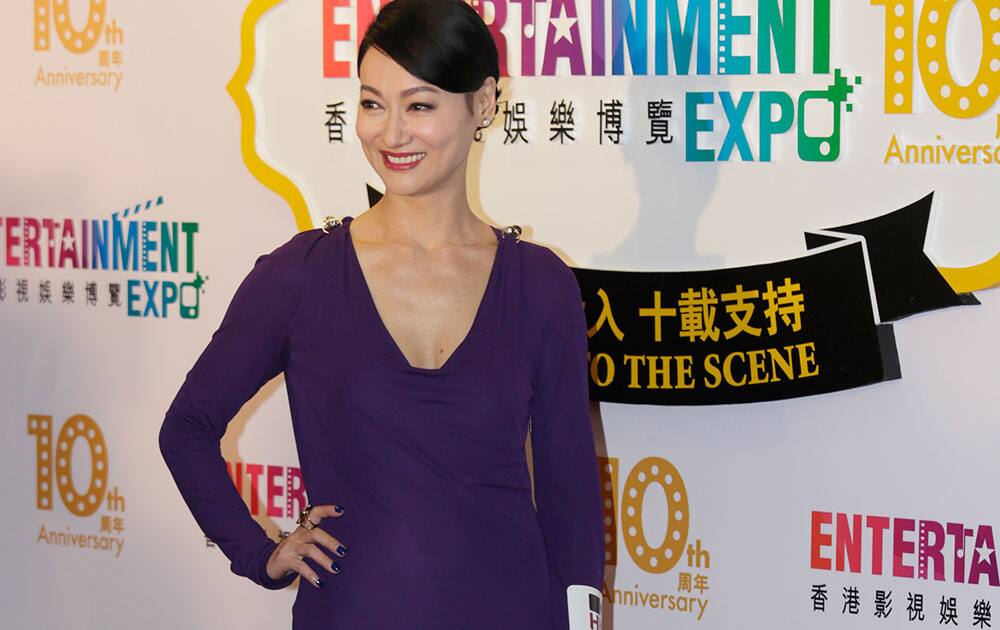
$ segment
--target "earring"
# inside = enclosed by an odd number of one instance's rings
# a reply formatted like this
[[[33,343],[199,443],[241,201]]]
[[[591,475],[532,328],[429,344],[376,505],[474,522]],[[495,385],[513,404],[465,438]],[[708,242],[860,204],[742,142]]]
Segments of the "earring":
[[[484,118],[482,122],[482,124],[484,127],[489,126],[490,122],[491,122],[489,118]]]

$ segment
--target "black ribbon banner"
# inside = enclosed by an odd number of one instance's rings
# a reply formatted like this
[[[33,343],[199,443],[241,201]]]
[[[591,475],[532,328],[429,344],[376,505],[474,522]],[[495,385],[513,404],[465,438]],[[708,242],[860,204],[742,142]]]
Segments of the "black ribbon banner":
[[[911,205],[873,220],[805,235],[812,253],[799,258],[759,265],[717,270],[673,272],[632,272],[574,269],[581,287],[589,330],[591,399],[611,402],[674,405],[695,405],[754,402],[818,394],[901,378],[892,325],[877,323],[947,306],[978,303],[972,295],[956,295],[922,251],[931,201],[930,195]]]

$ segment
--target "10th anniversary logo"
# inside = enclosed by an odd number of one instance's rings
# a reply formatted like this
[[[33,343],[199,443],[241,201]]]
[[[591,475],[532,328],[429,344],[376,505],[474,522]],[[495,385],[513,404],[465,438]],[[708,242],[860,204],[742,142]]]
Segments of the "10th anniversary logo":
[[[114,17],[108,18],[108,0],[90,0],[85,20],[71,16],[69,0],[34,0],[34,51],[44,55],[45,62],[39,64],[35,73],[34,85],[44,87],[69,87],[110,89],[118,93],[124,80],[124,54],[125,32]]]

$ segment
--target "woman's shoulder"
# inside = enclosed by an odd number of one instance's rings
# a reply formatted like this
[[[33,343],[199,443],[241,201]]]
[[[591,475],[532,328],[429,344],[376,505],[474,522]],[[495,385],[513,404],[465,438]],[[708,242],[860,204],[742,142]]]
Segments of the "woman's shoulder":
[[[262,254],[260,258],[271,258],[272,262],[287,267],[300,269],[319,256],[319,252],[325,248],[343,243],[347,224],[338,219],[334,220],[330,217],[326,217],[320,227],[308,229],[297,232],[266,254]]]
[[[528,290],[540,296],[553,295],[565,297],[566,293],[579,295],[579,286],[572,268],[551,248],[542,244],[519,240],[518,247],[521,251],[521,256],[525,280]]]
[[[522,271],[522,293],[526,307],[524,314],[541,330],[550,329],[554,322],[559,321],[580,307],[582,303],[581,291],[575,274],[570,266],[551,248],[541,244],[524,241],[519,241],[516,246],[520,251]]]
[[[284,291],[291,295],[301,295],[304,289],[317,280],[330,265],[330,252],[336,247],[335,242],[343,239],[342,235],[336,233],[344,228],[325,230],[321,228],[313,228],[300,231],[286,238],[271,250],[257,256],[249,276],[257,280],[256,285],[268,285],[279,291]]]
[[[321,228],[313,228],[300,231],[292,235],[266,255],[278,258],[290,262],[297,260],[301,261],[312,255],[321,242],[331,236]]]

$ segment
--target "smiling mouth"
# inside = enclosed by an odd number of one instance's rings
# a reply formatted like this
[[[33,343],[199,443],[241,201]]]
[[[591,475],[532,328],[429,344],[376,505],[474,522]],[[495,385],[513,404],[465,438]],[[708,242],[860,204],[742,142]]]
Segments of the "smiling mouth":
[[[411,153],[405,154],[392,154],[383,151],[382,154],[385,166],[393,170],[408,170],[413,168],[426,156],[426,152]]]

